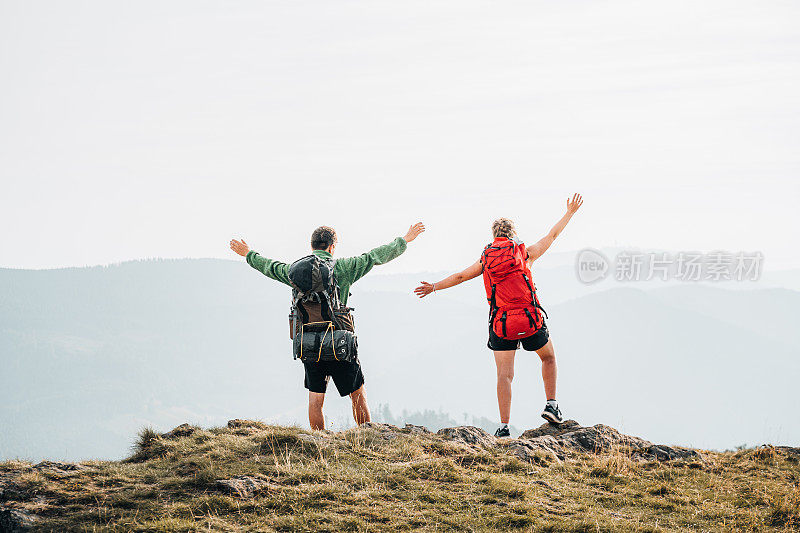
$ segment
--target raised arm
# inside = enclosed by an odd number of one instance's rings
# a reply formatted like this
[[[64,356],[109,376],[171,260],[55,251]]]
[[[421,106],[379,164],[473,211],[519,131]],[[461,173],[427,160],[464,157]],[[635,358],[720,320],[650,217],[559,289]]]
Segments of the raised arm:
[[[567,198],[567,211],[563,216],[542,239],[527,248],[528,256],[528,263],[532,262],[539,258],[553,243],[558,236],[564,229],[572,217],[577,211],[583,203],[582,196],[576,193],[571,200]]]
[[[252,267],[267,276],[280,282],[290,285],[288,277],[288,264],[263,257],[255,251],[251,250],[243,239],[241,241],[234,239],[230,241],[230,248],[239,255],[245,257],[247,263]]]
[[[419,235],[425,231],[425,227],[423,223],[419,222],[411,226],[404,237],[398,237],[388,244],[378,247],[358,256],[340,259],[336,262],[340,265],[342,273],[347,273],[352,279],[347,280],[351,283],[354,283],[369,272],[374,266],[384,264],[398,257],[406,250],[407,244],[416,239]]]
[[[464,270],[432,284],[424,281],[413,291],[421,298],[433,292],[449,288],[479,276],[482,272],[482,263],[478,261]]]

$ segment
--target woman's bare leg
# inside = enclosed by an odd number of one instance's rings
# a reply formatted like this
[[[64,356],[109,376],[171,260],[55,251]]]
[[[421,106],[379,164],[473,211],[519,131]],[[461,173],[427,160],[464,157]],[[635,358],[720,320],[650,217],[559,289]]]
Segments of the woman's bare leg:
[[[497,369],[497,394],[501,423],[505,424],[509,424],[512,393],[512,383],[514,375],[514,370],[515,350],[509,350],[507,351],[494,351],[494,353]]]
[[[556,400],[557,367],[552,340],[548,340],[545,346],[536,351],[542,362],[542,376],[544,384],[545,394],[547,400]]]

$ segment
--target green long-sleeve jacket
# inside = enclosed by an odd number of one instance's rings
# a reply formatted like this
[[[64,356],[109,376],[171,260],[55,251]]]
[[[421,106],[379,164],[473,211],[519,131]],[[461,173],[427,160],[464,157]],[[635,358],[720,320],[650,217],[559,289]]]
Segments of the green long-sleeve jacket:
[[[398,237],[390,243],[376,248],[359,256],[337,259],[334,265],[334,275],[339,286],[341,302],[346,306],[351,285],[370,271],[373,266],[385,264],[399,256],[406,250],[407,244],[403,237]],[[290,285],[288,277],[289,264],[266,258],[251,249],[246,256],[246,260],[249,265],[269,277],[285,284]],[[324,259],[329,259],[333,256],[324,250],[313,250],[312,253]]]

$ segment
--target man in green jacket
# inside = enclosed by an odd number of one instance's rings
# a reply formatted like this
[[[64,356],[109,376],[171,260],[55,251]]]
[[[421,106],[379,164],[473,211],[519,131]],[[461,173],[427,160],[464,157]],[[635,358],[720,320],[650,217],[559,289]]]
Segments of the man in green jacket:
[[[304,386],[309,390],[309,421],[312,429],[324,429],[323,405],[328,382],[331,376],[341,396],[350,395],[355,422],[360,425],[371,420],[365,394],[363,373],[358,359],[350,362],[336,361],[304,362],[305,372]],[[421,222],[411,226],[404,237],[398,237],[388,244],[376,248],[358,256],[336,260],[334,266],[334,276],[340,290],[340,299],[343,305],[347,304],[351,285],[370,271],[373,266],[384,264],[399,256],[406,250],[407,244],[411,242],[426,229]],[[249,265],[269,277],[290,286],[288,275],[289,264],[266,258],[249,248],[245,241],[232,239],[229,244],[232,250],[245,258]],[[324,259],[332,258],[337,242],[336,232],[331,227],[321,226],[312,232],[311,241],[312,254]]]

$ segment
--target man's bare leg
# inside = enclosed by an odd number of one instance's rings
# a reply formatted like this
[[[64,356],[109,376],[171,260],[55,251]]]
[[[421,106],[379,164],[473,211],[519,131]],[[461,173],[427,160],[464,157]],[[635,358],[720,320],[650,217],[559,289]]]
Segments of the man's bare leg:
[[[361,425],[372,420],[367,403],[364,385],[349,395],[352,402],[352,410],[354,419],[357,425]]]
[[[309,396],[308,413],[310,426],[312,430],[325,430],[325,424],[323,412],[323,407],[325,395],[324,393],[309,392]]]
[[[505,424],[509,424],[512,393],[512,383],[514,375],[514,370],[515,350],[509,350],[507,351],[494,351],[494,353],[497,369],[497,394],[501,423]]]
[[[552,340],[548,340],[545,346],[536,351],[542,362],[542,376],[544,384],[546,400],[556,400],[557,367]]]

